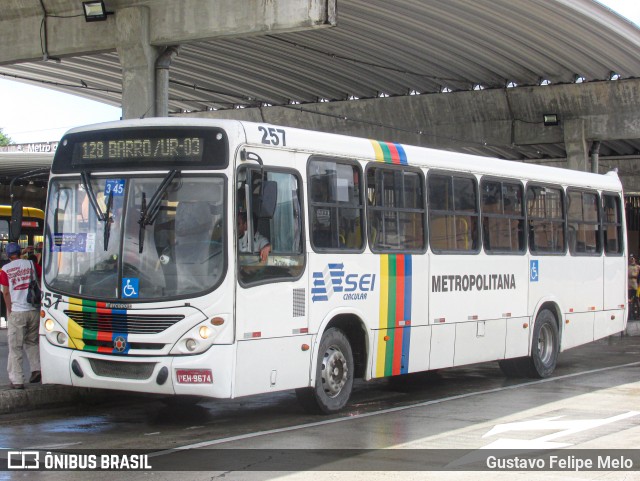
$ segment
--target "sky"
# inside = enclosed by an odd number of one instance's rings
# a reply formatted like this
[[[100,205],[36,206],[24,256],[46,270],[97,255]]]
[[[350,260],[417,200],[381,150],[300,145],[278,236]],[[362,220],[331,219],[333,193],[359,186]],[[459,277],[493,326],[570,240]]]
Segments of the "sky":
[[[16,143],[27,143],[46,142],[59,140],[66,131],[77,126],[120,119],[122,113],[120,108],[43,88],[8,80],[0,76],[0,129]],[[603,4],[640,26],[640,0],[598,0]]]

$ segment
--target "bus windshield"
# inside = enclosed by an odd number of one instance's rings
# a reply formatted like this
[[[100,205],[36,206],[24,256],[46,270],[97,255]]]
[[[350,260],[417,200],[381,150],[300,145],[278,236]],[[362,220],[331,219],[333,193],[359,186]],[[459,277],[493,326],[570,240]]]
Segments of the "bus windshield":
[[[124,176],[117,178],[85,174],[82,181],[78,178],[61,178],[53,180],[49,193],[45,249],[49,252],[44,269],[45,282],[53,290],[67,295],[108,300],[161,300],[193,295],[210,291],[221,281],[225,271],[224,226],[224,202],[225,180],[222,176],[152,175],[137,178]],[[150,208],[155,196],[154,209]]]

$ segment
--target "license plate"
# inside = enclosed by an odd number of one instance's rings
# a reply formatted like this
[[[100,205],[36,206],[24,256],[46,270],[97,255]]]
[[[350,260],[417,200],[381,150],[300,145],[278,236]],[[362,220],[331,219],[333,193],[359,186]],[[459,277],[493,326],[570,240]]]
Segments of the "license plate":
[[[213,382],[212,373],[210,369],[176,369],[177,382],[184,384],[212,384]]]

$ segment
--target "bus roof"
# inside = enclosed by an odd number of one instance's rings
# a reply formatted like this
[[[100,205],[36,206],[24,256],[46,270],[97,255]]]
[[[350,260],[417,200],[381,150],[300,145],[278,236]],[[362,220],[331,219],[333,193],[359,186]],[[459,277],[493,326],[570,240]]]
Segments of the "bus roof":
[[[376,157],[376,144],[392,145],[402,150],[409,165],[500,177],[515,177],[519,179],[558,184],[568,184],[601,190],[622,191],[622,186],[617,173],[613,171],[603,175],[580,171],[527,163],[408,145],[376,141],[369,139],[260,123],[220,119],[182,118],[163,118],[135,119],[90,125],[72,129],[64,135],[95,130],[164,126],[220,127],[227,130],[230,141],[264,147],[264,132],[271,128],[284,130],[286,134],[286,148],[313,154],[353,158],[366,161],[373,160],[381,160]]]
[[[44,211],[38,208],[30,207],[23,206],[22,210],[23,212],[23,217],[32,217],[40,219],[44,219]],[[12,212],[12,207],[8,205],[0,205],[0,217],[10,217]]]

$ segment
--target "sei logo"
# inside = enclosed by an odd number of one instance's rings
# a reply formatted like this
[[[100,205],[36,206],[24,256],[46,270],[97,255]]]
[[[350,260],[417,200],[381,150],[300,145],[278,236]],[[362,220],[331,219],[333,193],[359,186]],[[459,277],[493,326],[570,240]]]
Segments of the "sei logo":
[[[336,293],[342,293],[342,300],[367,300],[367,293],[375,290],[376,275],[369,273],[362,274],[356,273],[347,274],[344,269],[344,264],[340,263],[331,263],[322,271],[313,272],[312,302],[323,301],[327,301]]]

